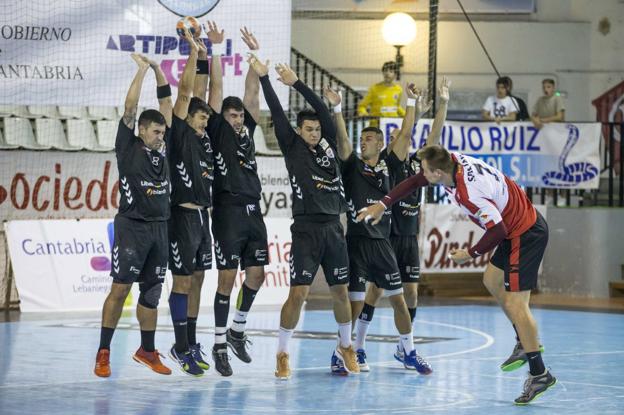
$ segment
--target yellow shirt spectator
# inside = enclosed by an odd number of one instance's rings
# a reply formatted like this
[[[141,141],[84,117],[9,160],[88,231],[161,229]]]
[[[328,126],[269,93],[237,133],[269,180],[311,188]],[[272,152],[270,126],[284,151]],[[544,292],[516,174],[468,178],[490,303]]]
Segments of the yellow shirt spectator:
[[[384,81],[370,87],[367,95],[363,98],[358,107],[358,114],[362,116],[385,117],[403,117],[406,111],[400,105],[400,101],[403,91],[402,87],[398,84],[387,85]]]

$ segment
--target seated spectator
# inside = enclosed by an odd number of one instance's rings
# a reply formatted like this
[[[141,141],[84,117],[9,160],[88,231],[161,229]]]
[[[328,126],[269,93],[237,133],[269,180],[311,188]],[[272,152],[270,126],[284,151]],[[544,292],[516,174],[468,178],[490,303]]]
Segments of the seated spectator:
[[[390,61],[383,64],[382,71],[384,80],[370,87],[366,96],[360,102],[358,106],[358,115],[362,116],[383,117],[404,117],[405,111],[400,105],[400,100],[403,92],[400,84],[396,83],[396,62]],[[378,120],[371,120],[371,126],[378,126]]]
[[[503,121],[515,121],[518,110],[518,103],[508,95],[509,87],[509,82],[503,77],[497,79],[496,84],[496,95],[488,97],[482,109],[482,116],[484,120],[499,123]]]
[[[538,99],[533,108],[531,120],[536,128],[542,128],[543,124],[551,122],[563,122],[565,109],[563,100],[560,96],[555,94],[555,81],[552,79],[543,79],[542,84],[544,95]]]
[[[516,118],[517,121],[526,121],[530,119],[527,106],[523,99],[517,96],[513,95],[512,91],[513,89],[513,82],[511,78],[507,76],[501,77],[506,80],[508,84],[508,95],[516,101],[518,105],[518,112]]]

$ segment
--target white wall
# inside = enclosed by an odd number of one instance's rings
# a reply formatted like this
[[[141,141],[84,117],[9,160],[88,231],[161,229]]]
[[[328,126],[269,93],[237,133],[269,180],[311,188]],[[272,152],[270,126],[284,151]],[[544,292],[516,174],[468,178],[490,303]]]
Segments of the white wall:
[[[528,94],[530,106],[541,94],[541,80],[546,77],[556,78],[560,91],[566,92],[567,119],[583,121],[596,119],[591,100],[624,79],[624,3],[619,0],[586,1],[578,0],[542,0],[537,3],[538,12],[523,21],[495,21],[475,21],[475,25],[500,72],[511,76],[514,80],[514,92]],[[394,58],[394,48],[385,44],[381,36],[381,20],[330,20],[297,18],[292,21],[292,45],[354,87],[366,89],[371,83],[379,81],[381,63]],[[491,92],[496,78],[487,59],[466,21],[440,21],[438,27],[438,73],[451,76],[455,91]],[[427,21],[419,21],[417,40],[403,50],[406,62],[404,78],[426,86],[428,27]],[[598,21],[607,16],[611,23],[611,32],[605,36],[598,32]]]

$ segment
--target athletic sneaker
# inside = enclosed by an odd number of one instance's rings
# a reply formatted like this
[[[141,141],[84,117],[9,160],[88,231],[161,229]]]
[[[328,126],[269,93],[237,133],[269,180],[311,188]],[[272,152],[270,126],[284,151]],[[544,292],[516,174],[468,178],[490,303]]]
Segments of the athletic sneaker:
[[[160,359],[161,355],[163,357],[157,350],[150,352],[144,350],[142,346],[134,353],[133,358],[134,360],[148,367],[157,373],[165,375],[169,375],[172,373],[170,369],[163,364]]]
[[[108,377],[111,375],[110,362],[109,360],[110,356],[110,350],[106,349],[100,349],[96,356],[96,362],[94,370],[94,374],[100,377]]]
[[[501,370],[507,372],[513,371],[518,369],[528,362],[528,358],[527,360],[526,354],[520,342],[517,342],[509,358],[504,362],[500,366]],[[540,345],[539,349],[543,354],[544,350],[542,345]]]
[[[416,350],[412,350],[409,355],[404,353],[404,367],[409,370],[416,370],[420,374],[425,375],[430,375],[433,371],[428,362],[424,360],[421,356],[417,354]]]
[[[276,367],[275,376],[281,380],[285,380],[289,379],[291,375],[291,371],[289,367],[289,356],[286,352],[282,352],[277,354],[276,358],[277,362],[276,363]]]
[[[370,369],[367,363],[367,357],[365,351],[362,349],[358,349],[356,353],[357,353],[357,359],[360,370],[360,372],[368,372],[371,370]]]
[[[334,351],[331,358],[331,373],[336,375],[345,376],[349,373],[347,369],[345,368],[344,363],[341,359],[337,356],[336,351]]]
[[[172,346],[169,352],[170,357],[176,362],[177,362],[181,370],[186,374],[192,376],[199,377],[203,376],[204,372],[202,368],[195,361],[190,351],[186,351],[180,353],[175,350],[175,346]]]
[[[239,334],[229,328],[226,333],[226,340],[227,344],[232,350],[234,355],[242,361],[249,364],[252,360],[247,350],[248,346],[252,344],[250,340],[248,340],[247,335],[243,333]]]
[[[342,360],[347,371],[355,374],[360,373],[360,369],[357,358],[356,353],[351,345],[346,348],[338,345],[334,352],[340,360]]]
[[[522,393],[515,401],[515,405],[526,405],[539,396],[552,386],[556,384],[557,380],[547,369],[544,374],[536,376],[529,375],[524,384],[524,388]]]
[[[193,345],[188,345],[192,356],[195,361],[200,368],[205,371],[209,370],[210,366],[209,363],[204,360],[205,353],[204,353],[200,343]]]
[[[212,352],[212,356],[215,363],[215,368],[222,376],[227,377],[232,376],[233,372],[229,362],[230,358],[227,351],[227,346],[225,345],[218,347],[214,346]]]
[[[404,363],[404,352],[403,348],[399,345],[397,345],[396,350],[394,354],[394,358],[398,361],[402,363]]]

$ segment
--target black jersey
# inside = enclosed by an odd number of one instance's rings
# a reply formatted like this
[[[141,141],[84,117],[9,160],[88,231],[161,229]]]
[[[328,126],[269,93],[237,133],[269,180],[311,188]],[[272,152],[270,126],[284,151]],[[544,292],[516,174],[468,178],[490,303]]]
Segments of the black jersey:
[[[213,171],[213,152],[210,140],[205,132],[202,137],[198,136],[193,128],[185,121],[173,115],[168,147],[169,164],[172,184],[171,204],[175,206],[185,203],[192,203],[200,206],[211,207],[211,186],[214,178]]]
[[[120,120],[117,132],[115,147],[119,176],[119,188],[120,194],[119,215],[133,219],[148,221],[164,221],[168,219],[170,214],[169,202],[170,190],[170,180],[168,164],[164,152],[149,149],[139,137],[135,136],[133,130],[129,128]],[[171,132],[167,129],[166,136]]]
[[[373,239],[389,238],[390,232],[390,211],[386,211],[381,221],[376,225],[362,221],[358,223],[355,222],[359,210],[381,200],[390,191],[389,180],[389,174],[385,159],[380,157],[376,166],[372,167],[365,163],[352,152],[350,156],[342,165],[342,171],[345,187],[349,213],[348,216],[347,236],[364,236]]]
[[[320,121],[322,138],[312,150],[292,127],[284,113],[277,97],[270,83],[268,75],[260,78],[266,100],[271,111],[277,139],[281,150],[284,155],[293,193],[293,203],[292,212],[295,219],[311,215],[331,215],[336,216],[346,211],[345,195],[340,172],[339,162],[336,157],[337,152],[336,141],[336,130],[327,107],[322,101],[310,88],[300,81],[295,82],[294,86],[305,98],[316,111]]]
[[[215,172],[213,186],[214,203],[220,203],[226,200],[232,200],[231,196],[238,198],[244,203],[259,201],[261,197],[261,186],[257,171],[257,166],[255,156],[255,145],[253,139],[256,123],[250,113],[245,108],[244,115],[244,126],[241,134],[237,134],[221,113],[213,113],[208,121],[207,131],[212,143],[214,154]]]
[[[391,236],[416,236],[418,233],[420,205],[421,201],[422,188],[418,188],[416,191],[392,206]],[[390,187],[392,188],[404,180],[418,173],[421,170],[420,161],[415,154],[411,156],[405,161],[400,161],[394,152],[387,155],[385,148],[382,154],[386,161],[388,168],[390,179]]]

